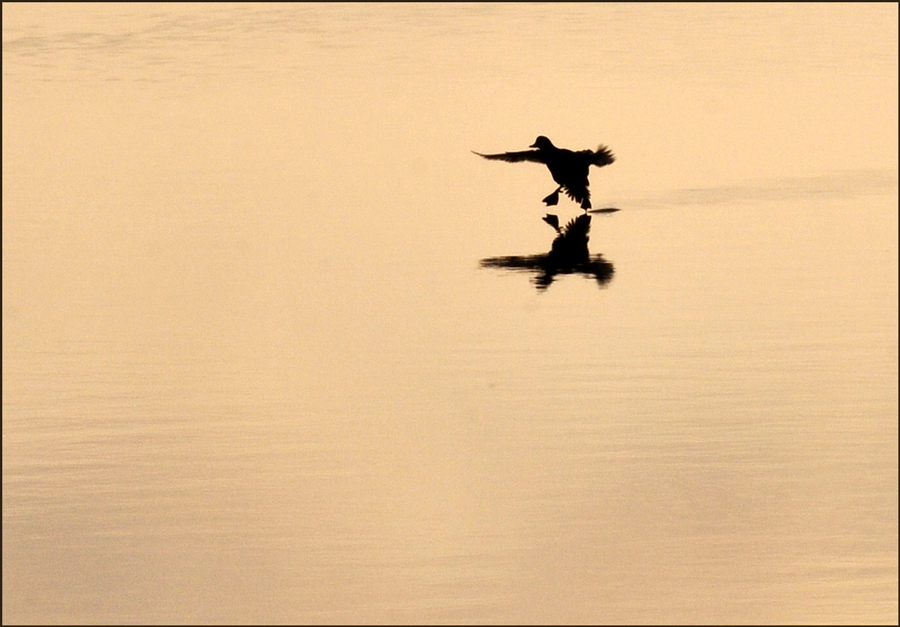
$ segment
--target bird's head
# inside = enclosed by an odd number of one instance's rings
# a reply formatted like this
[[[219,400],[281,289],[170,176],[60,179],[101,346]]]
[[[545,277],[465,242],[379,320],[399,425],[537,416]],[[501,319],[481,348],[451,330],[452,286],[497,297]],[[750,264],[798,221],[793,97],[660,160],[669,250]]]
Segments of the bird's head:
[[[531,148],[546,149],[554,148],[554,146],[550,140],[545,136],[538,136],[533,144],[530,146]]]

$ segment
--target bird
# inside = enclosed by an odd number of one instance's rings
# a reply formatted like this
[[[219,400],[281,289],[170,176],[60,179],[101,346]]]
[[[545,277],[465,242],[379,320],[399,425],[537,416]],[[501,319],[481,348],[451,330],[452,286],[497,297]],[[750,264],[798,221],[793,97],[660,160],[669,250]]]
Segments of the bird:
[[[547,136],[542,135],[537,137],[534,143],[529,147],[536,150],[491,154],[473,153],[487,159],[511,162],[531,161],[546,164],[554,180],[560,187],[542,200],[547,206],[556,205],[559,199],[559,192],[563,191],[586,211],[591,208],[588,174],[590,165],[601,167],[613,163],[615,159],[613,154],[606,145],[599,145],[596,151],[588,150],[574,151],[556,147]]]

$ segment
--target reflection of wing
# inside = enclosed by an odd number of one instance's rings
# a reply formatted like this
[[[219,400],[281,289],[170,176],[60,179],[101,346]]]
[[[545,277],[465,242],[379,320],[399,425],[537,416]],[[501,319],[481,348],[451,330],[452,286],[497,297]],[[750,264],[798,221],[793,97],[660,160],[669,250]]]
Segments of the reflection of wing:
[[[495,154],[484,154],[472,151],[475,154],[491,160],[500,160],[510,162],[530,161],[540,163],[545,163],[543,158],[538,150],[531,150],[533,151],[510,152]]]
[[[586,237],[590,229],[591,221],[591,217],[586,213],[571,219],[563,228],[564,236],[569,237]]]

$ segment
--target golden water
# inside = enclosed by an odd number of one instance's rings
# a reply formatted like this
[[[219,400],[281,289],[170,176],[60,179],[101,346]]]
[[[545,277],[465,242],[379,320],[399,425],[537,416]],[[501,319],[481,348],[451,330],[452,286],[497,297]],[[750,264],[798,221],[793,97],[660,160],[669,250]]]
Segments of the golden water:
[[[898,616],[898,439],[897,4],[617,5],[3,4],[3,623],[896,623]],[[589,250],[613,266],[609,282],[572,273],[539,290],[531,273],[481,266],[483,258],[546,253],[553,237],[540,200],[556,187],[543,165],[487,162],[470,153],[524,150],[541,133],[574,150],[608,144],[618,160],[591,173],[594,206],[621,210],[593,216]],[[565,197],[553,210],[565,222],[581,211]]]

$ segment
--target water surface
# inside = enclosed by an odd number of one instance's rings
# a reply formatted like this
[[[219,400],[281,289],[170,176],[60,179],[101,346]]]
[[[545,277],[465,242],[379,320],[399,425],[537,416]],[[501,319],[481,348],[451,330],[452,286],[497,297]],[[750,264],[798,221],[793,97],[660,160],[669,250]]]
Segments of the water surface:
[[[898,618],[897,5],[241,5],[3,4],[3,623],[896,623]],[[589,250],[610,266],[606,281],[574,272],[543,286],[522,269],[483,266],[484,259],[544,255],[554,237],[540,200],[556,187],[543,165],[487,162],[469,152],[524,150],[540,133],[573,150],[608,144],[618,160],[590,174],[594,206],[621,210],[592,216]],[[554,210],[564,223],[581,212],[565,197]]]

